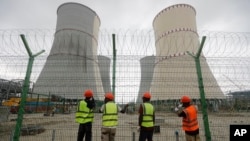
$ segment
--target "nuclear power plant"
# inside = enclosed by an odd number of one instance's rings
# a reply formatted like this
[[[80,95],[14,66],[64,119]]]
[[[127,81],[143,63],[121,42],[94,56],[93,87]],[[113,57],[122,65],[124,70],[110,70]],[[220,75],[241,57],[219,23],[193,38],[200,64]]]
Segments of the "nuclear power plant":
[[[200,99],[200,96],[198,80],[194,58],[187,53],[188,52],[195,54],[198,50],[200,45],[199,36],[197,32],[196,21],[196,13],[195,9],[191,6],[186,4],[178,4],[166,8],[158,13],[154,19],[153,26],[155,34],[155,38],[156,56],[153,75],[150,90],[152,94],[152,100],[163,100],[180,99],[184,95],[189,95],[193,99]],[[204,88],[207,99],[220,99],[225,98],[217,83],[215,78],[212,73],[209,67],[203,54],[201,54],[200,59],[203,78]]]
[[[85,89],[93,89],[96,99],[103,99],[103,93],[111,91],[110,78],[110,60],[107,56],[97,56],[98,37],[100,22],[98,15],[91,9],[83,5],[76,3],[65,3],[58,7],[57,14],[57,22],[55,36],[51,51],[39,76],[34,87],[34,93],[45,94],[52,94],[68,98],[81,98]],[[188,95],[195,99],[200,99],[198,79],[196,72],[196,67],[194,58],[186,52],[195,54],[198,50],[200,45],[199,36],[197,32],[196,21],[196,11],[192,6],[185,4],[177,4],[164,9],[154,18],[153,25],[155,37],[156,56],[148,56],[140,60],[141,66],[141,82],[137,101],[141,101],[142,94],[146,91],[152,92],[152,100],[165,100],[178,99],[184,95]],[[203,81],[207,99],[222,99],[224,96],[217,83],[209,67],[203,54],[202,53],[200,58],[203,77]]]
[[[83,99],[83,92],[87,89],[92,89],[94,93],[94,97],[98,100],[99,98],[103,99],[104,90],[103,83],[102,78],[104,77],[106,81],[110,80],[104,75],[109,76],[109,68],[100,68],[106,70],[101,77],[100,69],[99,60],[97,55],[98,37],[99,30],[100,24],[100,20],[96,12],[89,8],[83,5],[76,3],[64,3],[58,7],[57,12],[57,21],[55,34],[53,43],[52,48],[44,66],[38,78],[34,87],[34,93],[45,94],[51,94],[61,96],[67,98],[76,98]],[[108,87],[111,85],[107,82],[104,85]],[[105,90],[110,90],[106,88]]]

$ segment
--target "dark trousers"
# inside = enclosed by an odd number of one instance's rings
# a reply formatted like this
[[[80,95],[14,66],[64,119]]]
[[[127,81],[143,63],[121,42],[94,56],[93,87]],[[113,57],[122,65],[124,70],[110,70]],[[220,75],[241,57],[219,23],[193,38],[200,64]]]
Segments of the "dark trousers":
[[[139,141],[146,141],[147,138],[147,141],[154,141],[152,140],[153,136],[153,130],[140,130]]]
[[[85,137],[85,141],[92,141],[92,124],[90,121],[89,123],[79,124],[78,133],[77,141],[83,141],[84,136]]]

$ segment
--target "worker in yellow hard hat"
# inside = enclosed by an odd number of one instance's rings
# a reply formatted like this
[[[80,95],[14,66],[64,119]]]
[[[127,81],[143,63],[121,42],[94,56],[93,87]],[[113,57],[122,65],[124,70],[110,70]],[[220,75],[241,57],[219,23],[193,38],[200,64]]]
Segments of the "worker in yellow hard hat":
[[[114,101],[114,95],[110,92],[109,92],[104,95],[105,99],[104,98],[104,103],[100,109],[98,111],[103,113],[102,120],[101,137],[101,141],[114,141],[115,136],[116,132],[116,128],[118,124],[118,113],[125,113],[126,110],[128,106],[128,104],[126,104],[122,110]]]
[[[83,95],[85,98],[85,99],[78,102],[77,109],[75,116],[75,120],[78,124],[79,122],[78,134],[77,141],[83,141],[84,136],[85,137],[85,141],[91,141],[92,139],[92,124],[94,116],[93,111],[93,110],[95,106],[95,101],[93,97],[93,93],[91,89],[87,89],[83,94]]]
[[[197,106],[196,106],[192,104],[191,105],[191,101],[190,97],[185,95],[186,96],[182,96],[181,101],[180,99],[181,105],[175,108],[175,112],[176,111],[178,116],[183,118],[182,121],[182,128],[185,132],[186,141],[200,141],[199,131],[198,118],[197,120],[198,112]]]
[[[155,120],[155,111],[154,107],[150,102],[151,96],[150,92],[145,92],[142,98],[143,102],[140,106],[139,111],[139,124],[138,131],[140,131],[139,140],[140,141],[153,141],[153,136]]]

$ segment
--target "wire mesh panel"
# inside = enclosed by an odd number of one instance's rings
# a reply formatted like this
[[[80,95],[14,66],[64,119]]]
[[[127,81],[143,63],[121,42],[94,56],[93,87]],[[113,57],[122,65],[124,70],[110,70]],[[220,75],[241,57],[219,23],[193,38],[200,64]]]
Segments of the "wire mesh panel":
[[[198,96],[191,101],[198,106],[199,110],[198,118],[199,122],[201,139],[205,141],[205,134],[203,122],[202,107],[199,95],[198,80],[196,75],[194,59],[187,53],[163,56],[156,56],[154,36],[152,30],[144,31],[113,31],[101,30],[99,36],[97,52],[98,63],[100,74],[98,80],[102,85],[104,92],[99,94],[99,99],[97,99],[97,106],[95,110],[92,130],[93,140],[97,141],[101,139],[102,115],[98,110],[103,102],[105,92],[111,91],[115,87],[115,102],[122,107],[129,102],[129,106],[125,114],[119,114],[119,123],[117,127],[116,140],[138,140],[139,134],[137,130],[138,122],[138,110],[143,92],[148,91],[152,92],[152,97],[151,101],[155,107],[156,111],[156,118],[155,125],[158,126],[153,137],[155,141],[176,140],[185,140],[185,135],[182,129],[182,119],[178,117],[173,110],[175,106],[179,103],[180,93],[190,95]],[[13,109],[18,108],[20,98],[28,60],[28,55],[20,38],[19,34],[24,34],[30,47],[32,52],[37,52],[44,49],[45,53],[35,59],[31,75],[29,90],[26,100],[25,113],[23,120],[20,139],[24,141],[39,140],[63,141],[76,140],[79,125],[75,122],[75,115],[77,102],[81,99],[82,91],[77,94],[69,93],[59,94],[50,92],[44,93],[34,92],[38,78],[48,58],[54,38],[53,34],[53,30],[17,30],[9,31],[1,30],[0,51],[0,90],[1,105]],[[199,40],[203,36],[207,36],[202,52],[203,56],[200,59],[202,60],[201,67],[204,82],[204,86],[210,130],[213,141],[229,141],[229,126],[233,124],[249,124],[249,112],[250,108],[249,89],[249,66],[249,49],[250,33],[228,33],[201,31],[199,33]],[[10,113],[7,121],[1,120],[0,127],[1,140],[11,140],[18,115],[10,110]],[[73,74],[64,77],[65,81],[65,85],[52,85],[56,89],[69,89],[76,87],[85,87],[80,85],[75,85],[75,81],[97,81],[90,79],[86,80],[81,77],[69,77]],[[116,57],[115,72],[113,71],[114,63],[112,34],[115,34],[116,50]],[[47,76],[51,73],[57,75],[64,70],[64,66],[60,66],[60,69],[56,69],[57,73],[48,71]],[[75,61],[69,62],[61,58],[61,62],[65,63],[65,67],[70,67]],[[51,76],[42,78],[49,82],[39,87],[50,85]],[[53,106],[57,107],[54,116],[51,115]],[[78,72],[74,75],[85,75]],[[176,38],[172,38],[172,42],[176,42]],[[71,67],[72,71],[79,68]],[[155,92],[151,91],[154,85]],[[165,92],[159,90],[165,88]],[[50,67],[57,67],[56,64]],[[156,70],[155,65],[160,69]],[[211,73],[213,77],[208,76]],[[111,81],[113,80],[115,74],[115,81]],[[190,53],[194,55],[196,52]]]

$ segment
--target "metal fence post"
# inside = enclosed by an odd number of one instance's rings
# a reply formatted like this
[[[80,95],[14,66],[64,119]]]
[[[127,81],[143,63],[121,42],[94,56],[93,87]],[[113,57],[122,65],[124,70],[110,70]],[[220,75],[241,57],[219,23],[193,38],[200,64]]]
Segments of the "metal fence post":
[[[176,141],[179,141],[179,135],[178,131],[175,131]]]
[[[52,141],[55,141],[55,129],[53,129],[52,132]]]
[[[29,56],[29,60],[28,64],[25,78],[24,83],[22,87],[21,101],[20,104],[18,112],[18,116],[17,120],[14,134],[13,139],[15,141],[19,141],[19,138],[22,124],[23,118],[23,114],[25,113],[24,109],[26,101],[26,97],[29,90],[30,76],[31,76],[33,61],[34,63],[34,58],[44,52],[44,50],[41,51],[34,55],[32,53],[27,43],[24,35],[20,35],[23,42],[25,46],[26,50],[27,51]]]
[[[135,132],[133,130],[132,135],[132,141],[135,141]]]
[[[206,141],[211,141],[211,133],[210,133],[208,117],[207,110],[207,106],[206,101],[204,88],[203,81],[202,72],[200,62],[200,55],[206,38],[205,35],[202,39],[201,44],[198,51],[195,56],[188,52],[187,53],[195,59],[196,70],[197,74],[199,87],[200,95],[201,102],[202,106],[203,124],[204,122],[205,131]]]

